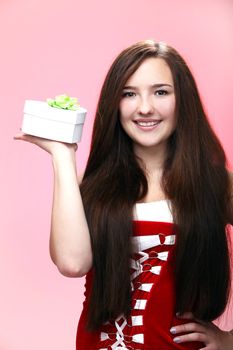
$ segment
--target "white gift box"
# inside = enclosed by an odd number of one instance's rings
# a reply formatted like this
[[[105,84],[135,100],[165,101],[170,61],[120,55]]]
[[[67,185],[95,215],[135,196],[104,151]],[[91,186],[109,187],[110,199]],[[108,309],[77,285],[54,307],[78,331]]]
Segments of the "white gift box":
[[[24,106],[24,115],[21,129],[24,133],[48,139],[64,142],[70,143],[74,143],[79,142],[81,138],[84,121],[86,116],[87,110],[81,107],[74,111],[72,110],[61,109],[49,106],[47,102],[32,100],[26,100]]]

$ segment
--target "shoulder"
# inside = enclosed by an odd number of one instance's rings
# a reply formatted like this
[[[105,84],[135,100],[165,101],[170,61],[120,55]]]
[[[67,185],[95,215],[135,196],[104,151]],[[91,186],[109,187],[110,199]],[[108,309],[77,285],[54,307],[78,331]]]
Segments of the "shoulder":
[[[77,174],[77,179],[79,187],[81,185],[84,174],[84,171],[83,173]]]
[[[233,201],[233,172],[232,171],[228,171],[228,173],[230,181],[231,196],[231,197]]]
[[[229,207],[230,209],[229,218],[229,222],[232,226],[233,224],[233,173],[232,171],[228,171],[228,173],[230,181],[230,193],[231,191]]]
[[[233,171],[228,171],[229,177],[232,184],[233,184]]]

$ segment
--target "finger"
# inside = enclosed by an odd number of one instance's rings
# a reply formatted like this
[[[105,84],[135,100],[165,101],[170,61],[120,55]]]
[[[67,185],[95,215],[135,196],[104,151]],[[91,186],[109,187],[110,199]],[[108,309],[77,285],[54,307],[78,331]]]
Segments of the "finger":
[[[206,331],[206,327],[205,327],[199,323],[194,322],[192,323],[188,323],[176,326],[171,328],[170,331],[173,334],[183,333],[190,332],[194,332],[205,333]]]
[[[16,133],[16,135],[14,137],[15,140],[21,140],[35,143],[38,138],[37,137],[22,133],[18,132],[20,133]]]
[[[193,342],[203,342],[206,346],[208,342],[208,338],[206,334],[205,333],[201,333],[195,332],[193,333],[186,334],[184,335],[180,335],[174,338],[173,341],[176,343]]]
[[[21,140],[29,142],[35,144],[39,146],[42,144],[54,142],[54,141],[44,138],[23,133],[17,133],[14,137],[14,139],[19,140]]]
[[[21,138],[24,134],[20,132],[19,132],[14,135],[14,139],[17,139],[15,140],[20,139],[21,139]]]

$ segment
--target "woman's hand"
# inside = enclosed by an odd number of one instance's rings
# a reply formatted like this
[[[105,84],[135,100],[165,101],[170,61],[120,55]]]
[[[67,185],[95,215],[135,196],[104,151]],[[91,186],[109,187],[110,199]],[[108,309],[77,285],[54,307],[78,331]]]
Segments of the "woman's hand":
[[[228,331],[222,331],[215,325],[211,322],[205,322],[195,319],[192,313],[185,313],[177,317],[184,319],[188,319],[191,321],[182,325],[178,325],[170,329],[171,333],[175,335],[174,342],[178,343],[191,342],[195,341],[196,342],[201,342],[205,344],[205,347],[203,347],[199,350],[233,350],[233,334]],[[187,333],[183,335],[178,335],[181,333]]]
[[[29,142],[34,144],[38,146],[52,155],[54,155],[58,152],[65,150],[65,151],[74,152],[77,150],[77,144],[71,144],[55,141],[50,140],[22,133],[17,133],[14,137],[15,140],[20,140]]]

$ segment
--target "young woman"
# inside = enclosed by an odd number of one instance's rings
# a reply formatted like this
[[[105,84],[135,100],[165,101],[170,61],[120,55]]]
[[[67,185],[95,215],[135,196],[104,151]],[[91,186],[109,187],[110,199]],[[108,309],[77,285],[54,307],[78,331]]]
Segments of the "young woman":
[[[226,166],[226,158],[220,142],[211,128],[204,111],[193,76],[182,58],[177,51],[164,43],[147,40],[135,44],[124,50],[114,61],[106,77],[100,96],[95,119],[90,154],[85,172],[79,188],[75,160],[76,145],[70,145],[20,134],[14,138],[31,142],[52,154],[55,178],[50,244],[51,257],[62,274],[71,277],[81,277],[86,275],[86,297],[77,332],[77,350],[106,350],[110,349],[159,350],[181,349],[233,350],[233,333],[220,330],[211,322],[222,314],[227,304],[230,287],[230,267],[228,245],[228,224],[233,224],[232,193],[232,177]]]

